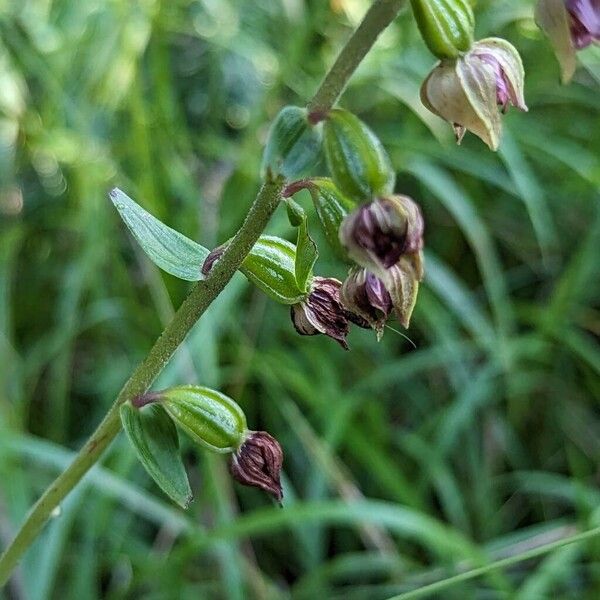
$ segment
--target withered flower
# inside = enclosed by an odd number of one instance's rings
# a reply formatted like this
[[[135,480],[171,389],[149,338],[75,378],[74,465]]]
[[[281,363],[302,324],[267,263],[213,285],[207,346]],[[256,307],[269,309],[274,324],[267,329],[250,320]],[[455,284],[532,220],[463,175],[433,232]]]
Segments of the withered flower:
[[[244,441],[231,457],[230,466],[230,471],[234,479],[244,485],[257,487],[273,496],[277,502],[281,503],[283,495],[280,479],[280,474],[283,461],[283,452],[281,446],[273,436],[263,431],[249,431]]]
[[[561,75],[563,83],[569,83],[576,69],[576,52],[594,43],[600,42],[600,0],[540,0],[536,7],[535,17],[539,26],[549,38],[561,67]]]
[[[498,38],[487,38],[473,44],[470,51],[455,60],[442,60],[429,75],[421,87],[421,98],[423,103],[429,110],[452,124],[459,144],[467,130],[477,135],[493,150],[497,150],[501,132],[501,115],[512,105],[524,111],[528,111],[524,98],[524,72],[521,59],[517,51],[510,43]]]
[[[291,316],[295,329],[302,335],[311,335],[324,334],[336,340],[346,351],[348,347],[345,339],[349,331],[349,326],[346,312],[340,301],[340,294],[341,282],[336,279],[315,276],[312,281],[310,291],[303,301],[291,307]]]
[[[351,258],[360,265],[377,273],[382,269],[387,269],[395,265],[403,254],[416,252],[422,248],[424,224],[420,209],[412,199],[406,196],[396,195],[377,199],[362,205],[345,217],[339,231],[340,240]]]

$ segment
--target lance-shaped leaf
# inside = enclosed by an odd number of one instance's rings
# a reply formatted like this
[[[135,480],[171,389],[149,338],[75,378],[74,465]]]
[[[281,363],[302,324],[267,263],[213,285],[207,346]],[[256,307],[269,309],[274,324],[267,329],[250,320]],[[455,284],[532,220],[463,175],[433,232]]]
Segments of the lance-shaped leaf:
[[[132,199],[119,189],[115,188],[110,193],[110,197],[121,217],[144,251],[155,264],[165,271],[181,279],[189,281],[197,281],[203,278],[201,272],[201,267],[208,254],[209,250],[166,225],[149,213]]]
[[[307,216],[304,210],[300,205],[290,198],[286,201],[287,205],[288,217],[292,225],[298,229],[297,238],[295,264],[295,276],[298,287],[302,292],[307,292],[312,277],[314,265],[318,257],[318,252],[316,244],[310,236],[308,230],[308,221]]]
[[[180,455],[178,436],[174,423],[162,407],[158,405],[150,405],[140,410],[127,403],[121,406],[120,413],[122,424],[138,458],[146,470],[158,485],[171,499],[184,508],[188,506],[192,499],[192,494],[185,469]]]

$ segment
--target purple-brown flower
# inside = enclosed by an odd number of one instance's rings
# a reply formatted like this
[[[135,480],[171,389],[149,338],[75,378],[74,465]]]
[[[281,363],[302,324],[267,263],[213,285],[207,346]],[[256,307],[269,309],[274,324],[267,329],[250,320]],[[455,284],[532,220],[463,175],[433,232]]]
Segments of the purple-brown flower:
[[[363,268],[353,268],[344,282],[340,293],[341,301],[348,311],[348,318],[359,326],[373,328],[381,338],[385,323],[393,308],[392,300],[382,281],[377,276]]]
[[[576,51],[583,49],[594,43],[600,43],[600,0],[540,0],[536,7],[536,20],[539,26],[549,38],[561,67],[561,74],[563,83],[569,82],[576,70]]]
[[[393,310],[404,328],[408,328],[418,293],[422,264],[420,252],[414,255],[408,255],[402,256],[398,263],[376,275],[363,268],[353,268],[344,282],[341,291],[341,299],[344,306],[348,311],[350,320],[361,326],[365,323],[376,331],[379,340],[383,334],[383,329],[387,319]],[[416,255],[419,259],[415,260]]]
[[[302,335],[311,335],[324,334],[336,340],[345,350],[349,349],[346,340],[349,330],[348,318],[340,299],[341,282],[336,279],[315,276],[312,281],[310,292],[303,301],[291,307],[291,316],[295,329]]]
[[[403,254],[415,252],[422,248],[424,224],[420,209],[412,199],[406,196],[396,195],[378,199],[360,206],[346,217],[342,223],[339,233],[341,243],[347,250],[350,257],[361,266],[377,272],[382,269],[387,269],[395,265]]]
[[[280,476],[283,460],[283,452],[280,445],[274,437],[263,431],[250,431],[244,441],[231,457],[230,466],[230,471],[234,479],[244,485],[257,487],[270,494],[280,503],[283,497]]]

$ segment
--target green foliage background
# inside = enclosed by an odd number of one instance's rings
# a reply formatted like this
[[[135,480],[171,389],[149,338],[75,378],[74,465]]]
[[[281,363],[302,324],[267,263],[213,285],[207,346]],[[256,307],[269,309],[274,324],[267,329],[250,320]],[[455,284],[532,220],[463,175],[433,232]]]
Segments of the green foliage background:
[[[224,460],[185,443],[185,460],[197,499],[186,514],[170,504],[137,463],[123,435],[65,504],[23,563],[7,598],[47,599],[142,598],[383,599],[444,577],[458,569],[508,556],[600,523],[599,459],[600,455],[600,266],[600,56],[596,48],[579,54],[582,64],[573,85],[561,88],[552,51],[533,23],[531,1],[491,0],[477,3],[478,37],[501,35],[518,46],[524,57],[529,114],[508,113],[501,152],[492,155],[474,136],[454,147],[448,126],[427,113],[418,100],[418,86],[434,62],[421,42],[408,10],[389,28],[356,74],[341,103],[367,121],[387,146],[398,174],[397,190],[419,201],[426,217],[427,276],[409,334],[416,347],[390,329],[379,345],[371,332],[353,330],[348,354],[329,339],[297,337],[286,309],[269,301],[239,276],[195,328],[156,386],[196,382],[222,389],[242,404],[252,428],[272,431],[285,447],[285,509],[273,507],[262,493],[232,485]],[[257,190],[261,150],[269,123],[284,104],[305,104],[368,3],[363,0],[172,0],[4,0],[0,5],[0,547],[5,546],[30,505],[79,448],[187,292],[189,285],[159,272],[135,246],[106,195],[116,184],[171,226],[211,247],[228,238],[240,223]],[[600,539],[571,547],[444,591],[439,598],[597,598],[600,593]],[[343,270],[321,242],[317,274],[343,276]],[[282,210],[268,231],[292,237]]]

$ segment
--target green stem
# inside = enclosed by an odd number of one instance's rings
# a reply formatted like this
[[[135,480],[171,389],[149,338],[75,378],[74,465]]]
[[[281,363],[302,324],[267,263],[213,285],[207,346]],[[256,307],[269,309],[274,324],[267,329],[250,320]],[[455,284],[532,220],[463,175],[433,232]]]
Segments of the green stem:
[[[216,263],[207,279],[196,284],[171,321],[157,340],[145,359],[136,369],[124,386],[103,420],[69,467],[51,484],[33,507],[17,535],[0,559],[0,586],[5,584],[18,561],[38,535],[53,511],[93,465],[97,462],[103,452],[121,429],[119,414],[120,405],[146,392],[196,322],[231,279],[261,234],[279,202],[284,181],[278,180],[264,184],[241,227],[227,248],[220,260]]]
[[[341,95],[355,70],[374,44],[380,34],[394,19],[404,5],[406,0],[376,0],[371,6],[365,15],[362,21],[342,49],[334,64],[325,77],[315,95],[308,105],[307,109],[312,121],[317,122],[323,119]]]
[[[231,279],[261,234],[279,202],[283,188],[283,181],[266,182],[262,187],[243,224],[205,281],[198,282],[156,342],[145,359],[137,368],[122,389],[113,405],[73,462],[48,488],[33,507],[18,533],[0,558],[0,587],[6,583],[16,565],[24,553],[39,534],[52,512],[96,462],[121,429],[119,414],[120,405],[146,392],[196,322]],[[375,0],[360,25],[345,45],[308,107],[312,114],[326,113],[340,96],[352,74],[374,43],[381,31],[392,22],[405,0]]]
[[[479,577],[493,571],[509,567],[521,562],[542,556],[562,547],[587,540],[600,535],[600,526],[583,532],[546,544],[511,557],[504,558],[486,565],[460,573],[445,579],[429,584],[408,592],[390,598],[387,600],[411,600],[426,597],[459,583]]]

